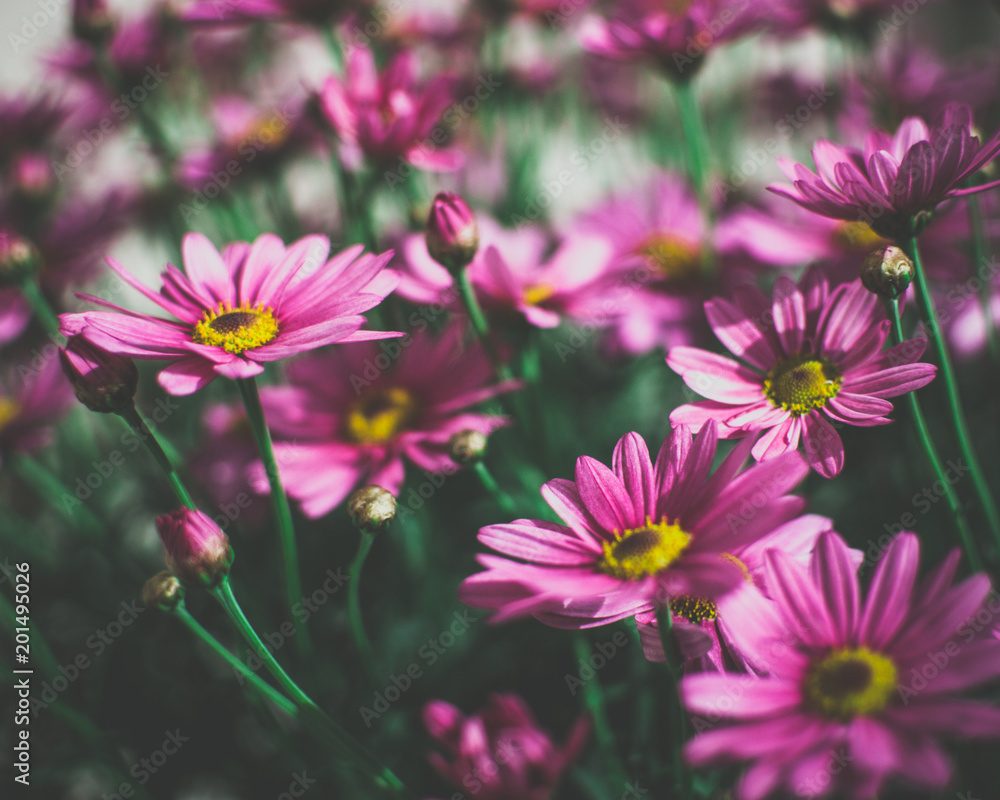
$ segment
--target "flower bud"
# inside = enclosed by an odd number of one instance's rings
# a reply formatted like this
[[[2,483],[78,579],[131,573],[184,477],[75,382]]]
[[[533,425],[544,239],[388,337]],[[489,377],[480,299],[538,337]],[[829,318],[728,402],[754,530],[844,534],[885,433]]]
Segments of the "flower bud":
[[[217,525],[203,512],[184,508],[159,517],[156,522],[157,529],[166,551],[166,563],[171,572],[184,583],[198,583],[213,588],[227,575],[234,556],[227,537]]]
[[[41,201],[48,197],[54,188],[54,176],[49,159],[40,152],[26,152],[18,156],[11,166],[10,171],[11,187],[21,199],[28,201]]]
[[[174,575],[167,571],[162,571],[146,581],[142,589],[142,598],[144,605],[148,608],[163,611],[169,611],[177,607],[182,601],[184,597],[184,590],[182,585]]]
[[[0,286],[20,284],[40,267],[40,257],[38,251],[31,242],[8,229],[0,229]]]
[[[355,526],[361,530],[374,531],[384,528],[392,521],[396,512],[396,500],[390,492],[377,485],[367,485],[357,490],[349,497],[347,507],[350,515]]]
[[[114,28],[112,16],[108,8],[106,0],[74,0],[72,14],[72,28],[74,36],[78,39],[94,45],[102,44],[110,39]]]
[[[462,269],[470,263],[475,255],[479,244],[478,226],[474,214],[460,194],[440,191],[434,200],[426,224],[426,242],[428,253],[437,261],[453,272]]]
[[[454,461],[461,464],[465,464],[482,459],[486,451],[488,440],[487,436],[479,431],[471,430],[464,430],[453,435],[449,440],[449,454]]]
[[[100,413],[118,413],[132,406],[138,383],[138,370],[132,360],[106,351],[90,343],[80,335],[73,335],[68,341],[66,347],[59,350],[63,370],[70,382],[79,401],[92,411]]]
[[[904,292],[910,283],[913,272],[913,263],[901,249],[895,246],[888,246],[872,252],[863,262],[860,272],[860,278],[866,289],[886,299],[894,299]]]

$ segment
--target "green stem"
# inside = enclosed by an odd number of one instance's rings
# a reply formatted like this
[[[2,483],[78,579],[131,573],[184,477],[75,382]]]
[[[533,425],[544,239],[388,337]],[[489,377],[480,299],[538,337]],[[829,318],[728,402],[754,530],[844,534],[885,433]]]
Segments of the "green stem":
[[[968,199],[968,207],[970,223],[972,234],[974,272],[987,263],[987,241],[980,194],[973,194]],[[994,360],[1000,359],[1000,345],[997,338],[996,323],[992,309],[992,300],[991,296],[992,280],[980,280],[979,294],[983,313],[990,354]]]
[[[513,376],[508,366],[501,362],[492,341],[487,320],[476,297],[474,288],[471,283],[468,267],[458,271],[458,283],[463,303],[468,314],[475,334],[491,363],[498,378],[505,381],[512,380]]]
[[[693,86],[691,79],[678,82],[676,87],[681,126],[686,146],[688,170],[698,198],[702,214],[706,222],[710,224],[714,217],[714,212],[710,189],[708,140],[700,107]]]
[[[685,798],[691,798],[691,776],[684,763],[681,751],[688,736],[686,715],[680,701],[679,687],[682,675],[682,659],[676,639],[673,633],[673,620],[669,603],[657,604],[656,613],[658,632],[667,668],[671,678],[671,711],[676,714],[678,722],[678,737],[673,749],[677,781]]]
[[[78,528],[89,537],[99,539],[106,527],[75,494],[44,466],[32,457],[23,454],[15,456],[12,460],[15,473],[45,499],[48,505],[56,510],[72,525]]]
[[[171,613],[175,614],[192,632],[246,679],[261,695],[275,704],[290,716],[297,716],[298,708],[294,703],[263,680],[242,661],[227,649],[195,619],[181,602]]]
[[[966,519],[963,507],[946,473],[932,440],[919,402],[913,390],[905,395],[909,403],[913,420],[927,459],[939,482],[944,488],[946,500],[950,509],[972,569],[977,572],[983,569],[982,561]],[[894,340],[897,345],[902,343],[904,339],[898,298],[893,298],[889,302],[893,326]]]
[[[498,484],[482,460],[475,460],[472,465],[477,476],[484,487],[506,514],[512,515],[516,514],[517,506],[513,500]]]
[[[191,510],[196,510],[196,506],[177,472],[154,433],[149,428],[141,417],[134,404],[119,414],[132,431],[145,445],[167,478],[176,496],[182,505]]]
[[[607,715],[605,693],[596,675],[583,683],[584,700],[594,725],[594,730],[598,745],[604,757],[605,765],[611,779],[616,786],[624,785],[627,779],[625,770],[615,745],[615,736]],[[574,635],[573,644],[577,662],[587,663],[592,654],[588,640],[582,633],[578,632]]]
[[[358,550],[349,570],[348,599],[348,612],[352,635],[366,675],[370,683],[374,686],[376,673],[371,644],[365,628],[360,606],[360,580],[364,564],[375,538],[374,534],[366,530],[362,530]]]
[[[293,700],[303,714],[303,720],[321,726],[342,755],[348,757],[348,762],[359,768],[380,788],[387,788],[400,795],[406,795],[405,787],[397,777],[344,729],[326,715],[315,703],[288,675],[267,649],[243,613],[233,593],[227,575],[218,586],[210,590],[246,641],[285,691]]]
[[[1000,516],[978,459],[971,445],[971,441],[961,404],[957,382],[920,258],[916,237],[911,235],[905,241],[903,247],[913,262],[916,277],[917,297],[926,324],[937,351],[946,388],[950,410],[962,455],[968,465],[974,485],[996,545],[1000,550]]]
[[[297,550],[291,507],[280,476],[270,433],[266,422],[255,378],[245,379],[237,379],[237,383],[263,463],[269,484],[281,541],[284,582],[288,609],[292,610],[302,597]],[[295,639],[298,652],[304,663],[309,664],[312,650],[308,632],[301,615],[292,614],[296,631]]]
[[[49,334],[61,337],[59,333],[59,318],[43,294],[37,281],[34,277],[29,277],[19,284],[35,315]]]

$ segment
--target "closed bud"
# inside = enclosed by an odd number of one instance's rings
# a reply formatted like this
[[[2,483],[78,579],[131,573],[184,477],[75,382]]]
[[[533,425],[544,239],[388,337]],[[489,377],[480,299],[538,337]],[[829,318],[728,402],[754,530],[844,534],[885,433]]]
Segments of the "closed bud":
[[[63,370],[70,382],[79,401],[92,411],[100,413],[119,413],[132,406],[138,383],[138,372],[133,360],[106,351],[90,343],[80,335],[70,337],[65,348],[59,350]]]
[[[355,526],[359,529],[369,531],[375,531],[385,527],[391,522],[396,513],[396,501],[393,495],[385,489],[376,485],[367,485],[357,490],[349,496],[347,507],[350,515]]]
[[[895,246],[888,246],[874,251],[863,262],[860,272],[861,281],[868,290],[886,299],[894,299],[904,292],[910,283],[913,272],[913,264],[903,250]]]
[[[471,262],[477,251],[479,243],[478,227],[475,216],[461,195],[448,192],[440,192],[434,199],[426,224],[426,242],[428,253],[437,261],[453,272],[460,270]]]
[[[158,518],[155,523],[166,552],[166,563],[171,572],[184,583],[195,583],[214,588],[228,573],[233,559],[233,551],[225,534],[207,515],[200,511],[185,508],[171,512]]]
[[[40,257],[37,250],[31,242],[8,229],[0,229],[0,286],[7,285],[18,285],[38,270],[40,263]]]
[[[11,166],[10,171],[11,187],[20,199],[31,202],[43,201],[49,197],[54,187],[54,175],[49,159],[41,153],[33,152],[27,152],[18,156]]]
[[[142,599],[145,606],[151,609],[163,611],[170,611],[177,607],[184,598],[184,590],[182,585],[175,575],[167,571],[162,571],[145,582],[142,591]]]
[[[456,463],[464,464],[482,459],[486,451],[488,440],[487,436],[479,431],[471,430],[464,430],[453,435],[449,441],[449,454]]]

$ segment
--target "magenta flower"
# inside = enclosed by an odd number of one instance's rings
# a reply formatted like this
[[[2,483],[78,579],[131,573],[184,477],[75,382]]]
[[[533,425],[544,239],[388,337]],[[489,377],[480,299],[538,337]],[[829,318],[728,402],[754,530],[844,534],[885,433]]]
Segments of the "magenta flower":
[[[757,6],[742,0],[689,0],[677,3],[665,3],[660,0],[624,0],[616,6],[616,15],[610,19],[593,16],[586,17],[581,34],[584,48],[593,53],[617,60],[649,59],[659,66],[665,75],[676,80],[689,80],[703,63],[702,56],[712,48],[752,32],[757,24]]]
[[[952,587],[959,556],[957,550],[919,583],[916,578],[920,547],[915,534],[897,535],[876,569],[867,598],[863,600],[854,564],[843,540],[833,532],[822,535],[809,571],[775,548],[767,554],[767,572],[775,603],[759,609],[750,626],[733,631],[771,654],[769,677],[750,681],[744,676],[706,673],[683,678],[680,693],[699,733],[686,745],[685,755],[694,766],[752,761],[735,790],[738,800],[759,800],[784,788],[800,797],[824,797],[831,791],[856,800],[876,797],[887,779],[896,775],[916,787],[941,789],[947,783],[952,768],[937,742],[939,736],[975,738],[1000,736],[1000,708],[955,697],[953,693],[995,678],[1000,671],[1000,645],[988,627],[966,624],[982,607],[991,588],[988,577],[980,574]],[[838,769],[831,769],[833,755],[841,755]]]
[[[529,324],[541,328],[555,328],[564,316],[588,319],[599,317],[606,299],[604,292],[611,264],[612,244],[604,237],[578,232],[570,236],[546,259],[549,240],[541,229],[531,226],[506,231],[486,215],[478,215],[479,247],[468,268],[468,274],[479,301],[487,311],[522,318]],[[418,303],[439,303],[458,309],[458,290],[450,273],[429,255],[424,235],[408,236],[402,246],[406,263],[401,267],[400,295]]]
[[[431,171],[452,171],[463,164],[463,153],[457,149],[440,147],[432,134],[443,113],[454,101],[454,78],[441,74],[421,87],[416,84],[417,67],[414,53],[407,51],[397,53],[381,73],[377,69],[372,51],[367,46],[354,46],[348,51],[345,79],[329,76],[320,94],[321,110],[343,144],[343,159],[352,168],[358,168],[363,156],[375,161],[380,168],[390,166],[399,158],[420,169]]]
[[[72,386],[77,399],[89,409],[98,413],[118,413],[132,407],[138,384],[138,371],[133,361],[103,350],[86,341],[82,336],[75,336],[68,339],[66,347],[59,350],[63,371]]]
[[[172,361],[159,373],[159,384],[173,395],[191,394],[221,375],[234,379],[251,377],[263,372],[264,364],[333,343],[384,338],[402,334],[359,330],[366,320],[360,314],[378,305],[395,286],[395,275],[382,269],[393,253],[361,255],[363,247],[354,245],[328,261],[329,241],[323,236],[306,236],[286,248],[274,234],[262,234],[253,243],[235,242],[219,253],[203,234],[188,233],[182,243],[185,273],[168,263],[160,294],[148,289],[111,258],[107,262],[123,280],[173,316],[177,321],[132,312],[96,297],[79,295],[114,312],[89,312],[61,315],[61,331],[68,336],[78,333],[106,351],[140,359]]]
[[[745,582],[746,568],[733,552],[759,539],[800,514],[805,501],[786,493],[809,472],[805,461],[795,452],[742,471],[747,448],[736,448],[710,476],[717,443],[717,426],[709,423],[694,441],[688,427],[678,427],[662,445],[654,465],[642,437],[630,432],[615,447],[612,469],[585,455],[577,459],[575,481],[556,479],[544,484],[541,494],[565,524],[523,519],[480,529],[479,541],[520,562],[485,554],[478,559],[487,570],[465,579],[458,597],[471,606],[497,610],[493,622],[530,614],[548,625],[563,628],[594,627],[653,610],[656,603],[715,600]]]
[[[741,671],[764,673],[766,662],[766,655],[749,647],[745,636],[737,639],[731,632],[734,625],[745,626],[747,614],[752,615],[759,604],[772,602],[765,578],[765,553],[772,548],[779,550],[801,565],[808,566],[820,534],[832,530],[832,521],[827,518],[809,514],[793,519],[748,545],[734,548],[730,554],[744,564],[746,580],[734,589],[715,601],[704,598],[681,597],[671,605],[673,623],[687,671],[726,671],[727,665]],[[655,610],[636,615],[636,624],[647,660],[661,662],[665,660],[660,640]],[[753,440],[747,438],[738,445],[745,459]],[[859,565],[864,556],[861,551],[851,550],[852,556]]]
[[[51,443],[53,425],[68,412],[75,402],[72,389],[62,372],[55,345],[51,345],[33,360],[8,371],[0,387],[0,465],[4,456],[13,453],[29,453]]]
[[[772,185],[768,189],[792,200],[813,212],[830,218],[866,222],[878,233],[889,238],[903,237],[919,231],[913,227],[913,216],[934,210],[936,205],[950,198],[964,196],[1000,185],[1000,181],[964,189],[957,188],[960,183],[977,172],[1000,152],[1000,131],[983,144],[972,132],[972,114],[967,106],[948,105],[930,128],[919,118],[907,118],[893,136],[877,130],[868,133],[863,149],[841,146],[826,140],[817,140],[812,151],[818,174],[787,159],[780,159],[779,164],[794,186]]]
[[[429,733],[448,754],[433,753],[429,762],[442,776],[461,790],[469,792],[480,800],[547,800],[552,797],[563,772],[580,754],[589,735],[590,725],[586,718],[579,718],[563,746],[556,745],[547,732],[540,728],[524,700],[515,694],[492,694],[488,705],[473,715],[465,716],[455,706],[443,701],[431,701],[423,711],[424,723]]]
[[[891,328],[877,297],[866,290],[859,280],[838,286],[831,294],[821,270],[809,269],[796,287],[789,277],[779,277],[774,286],[772,303],[754,287],[744,287],[734,294],[735,303],[717,297],[705,304],[706,315],[717,337],[735,355],[747,362],[749,366],[698,348],[674,347],[667,354],[667,363],[696,392],[709,399],[677,407],[670,415],[671,425],[688,425],[697,430],[709,420],[717,420],[722,438],[735,438],[759,431],[768,431],[752,446],[755,459],[763,461],[797,448],[801,439],[810,465],[825,478],[839,474],[845,457],[842,441],[827,417],[839,423],[865,427],[888,424],[893,405],[885,399],[923,387],[934,378],[936,366],[917,362],[927,342],[912,340],[882,351]]]
[[[225,533],[202,511],[183,508],[157,518],[156,526],[165,550],[165,559],[168,567],[178,579],[185,583],[199,583],[209,586],[217,585],[228,573],[233,559],[233,552]]]
[[[372,483],[398,495],[404,479],[404,465],[407,460],[423,470],[451,473],[459,468],[449,453],[449,438],[462,431],[473,430],[487,435],[508,422],[504,417],[469,411],[473,405],[516,387],[517,383],[491,384],[492,366],[479,348],[462,351],[463,326],[453,324],[441,337],[417,332],[402,340],[381,346],[356,346],[297,360],[288,367],[288,386],[266,388],[261,392],[267,420],[278,441],[275,450],[284,483],[290,496],[300,501],[305,515],[318,518],[336,507],[354,488]],[[268,491],[262,468],[255,474],[255,488]]]

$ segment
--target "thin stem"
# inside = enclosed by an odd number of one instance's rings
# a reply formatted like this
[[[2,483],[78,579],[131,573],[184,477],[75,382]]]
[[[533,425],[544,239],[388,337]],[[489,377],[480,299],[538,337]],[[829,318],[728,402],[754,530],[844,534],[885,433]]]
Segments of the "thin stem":
[[[360,580],[364,564],[375,538],[374,534],[366,530],[362,530],[357,553],[350,567],[349,573],[348,596],[348,613],[353,639],[361,659],[364,670],[371,684],[375,684],[375,664],[370,641],[365,628],[360,605]]]
[[[682,659],[676,639],[673,633],[673,620],[669,603],[657,604],[656,617],[659,637],[664,654],[667,668],[671,678],[671,700],[672,710],[678,717],[678,738],[673,749],[676,777],[685,798],[691,798],[691,776],[684,763],[681,750],[688,736],[686,715],[680,701],[679,687],[682,674]]]
[[[974,271],[986,263],[987,241],[980,194],[973,194],[968,199],[968,209],[972,236]],[[997,335],[996,324],[992,309],[992,300],[991,296],[992,280],[980,280],[979,294],[983,313],[989,350],[994,361],[1000,359],[1000,346]]]
[[[263,680],[242,661],[227,649],[194,618],[182,603],[170,612],[175,614],[191,631],[245,678],[261,695],[275,704],[287,714],[294,717],[298,715],[298,706]]]
[[[19,284],[35,315],[49,334],[59,336],[59,318],[43,294],[37,281],[34,277],[29,277]]]
[[[326,715],[316,704],[288,675],[267,649],[243,613],[233,593],[227,575],[218,586],[210,591],[223,608],[243,637],[282,687],[303,713],[303,720],[320,725],[342,754],[354,760],[353,765],[359,768],[380,787],[388,788],[398,794],[405,795],[406,789],[399,779],[373,755],[340,726]]]
[[[499,485],[494,478],[485,464],[482,460],[475,460],[472,465],[475,473],[486,490],[506,514],[512,515],[516,513],[517,509],[517,505],[513,500]]]
[[[615,745],[615,736],[607,715],[605,693],[596,675],[583,683],[584,700],[594,725],[594,730],[598,745],[604,757],[605,765],[615,785],[623,785],[626,781],[626,773]],[[587,663],[591,657],[590,646],[585,636],[579,632],[574,635],[573,645],[577,661]]]
[[[708,226],[712,226],[714,219],[714,210],[711,194],[709,166],[710,160],[707,136],[701,110],[693,87],[691,79],[678,82],[676,86],[681,126],[686,145],[688,169],[697,195],[703,219]],[[702,267],[709,275],[714,268],[714,253],[708,243],[709,237],[706,236],[702,244]]]
[[[919,253],[916,237],[911,235],[905,241],[903,247],[913,262],[916,276],[917,298],[940,361],[952,418],[962,455],[968,465],[978,497],[986,515],[989,526],[996,545],[1000,549],[1000,516],[979,462],[971,444],[971,440],[962,408],[956,378],[942,333]]]
[[[491,363],[498,378],[502,380],[510,380],[514,378],[508,366],[501,362],[492,341],[487,320],[480,306],[470,279],[468,267],[458,271],[458,283],[463,303],[470,318],[475,334]]]
[[[77,527],[89,537],[100,538],[106,527],[75,494],[72,490],[64,485],[61,480],[39,462],[31,457],[23,454],[12,458],[15,473],[45,499],[48,505],[56,510],[72,525]]]
[[[267,476],[276,515],[281,543],[285,593],[289,610],[301,601],[302,595],[295,535],[291,509],[280,475],[269,430],[266,423],[258,389],[253,377],[236,381],[240,391]],[[296,631],[295,639],[298,652],[304,663],[309,664],[312,650],[308,632],[300,615],[292,614]]]
[[[972,569],[977,572],[983,569],[982,561],[966,519],[963,507],[946,473],[932,440],[919,402],[914,391],[906,393],[913,420],[927,459],[939,482],[944,488],[946,500],[950,509]],[[889,301],[895,344],[901,344],[904,340],[898,297]]]
[[[176,496],[183,506],[192,510],[196,510],[196,506],[177,472],[154,433],[150,430],[141,417],[134,405],[118,413],[132,431],[145,445],[167,478]]]

